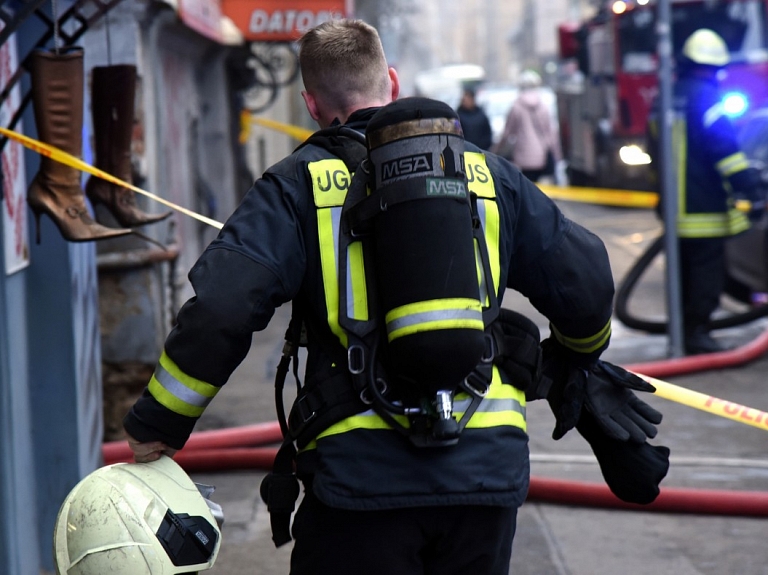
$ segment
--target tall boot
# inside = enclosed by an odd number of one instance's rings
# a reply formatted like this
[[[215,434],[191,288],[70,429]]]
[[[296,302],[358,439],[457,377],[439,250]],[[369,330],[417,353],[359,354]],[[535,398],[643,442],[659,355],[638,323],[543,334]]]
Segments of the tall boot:
[[[57,53],[45,50],[37,50],[32,54],[31,89],[37,131],[40,140],[79,158],[82,152],[83,101],[83,49],[78,47],[72,47]],[[28,190],[27,202],[35,217],[37,243],[40,243],[40,213],[46,213],[57,226],[62,236],[68,241],[79,242],[112,238],[133,233],[128,229],[115,229],[103,226],[92,219],[85,204],[85,195],[80,185],[80,173],[77,169],[41,155],[40,168]]]
[[[91,86],[91,104],[93,121],[95,160],[96,167],[128,183],[132,183],[131,154],[131,145],[134,117],[134,108],[136,77],[136,67],[131,65],[93,67]],[[171,211],[160,214],[147,214],[137,207],[134,191],[93,176],[86,183],[86,194],[94,205],[101,203],[105,205],[121,226],[132,227],[156,222],[164,219],[171,215]]]

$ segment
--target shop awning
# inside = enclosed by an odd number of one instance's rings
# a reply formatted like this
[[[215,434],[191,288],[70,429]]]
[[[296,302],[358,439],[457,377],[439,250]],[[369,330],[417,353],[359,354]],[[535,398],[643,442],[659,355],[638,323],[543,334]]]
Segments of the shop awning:
[[[223,14],[231,20],[243,35],[246,41],[292,41],[297,39],[307,30],[325,21],[350,16],[352,12],[352,0],[220,0]]]
[[[223,14],[221,4],[223,0],[161,0],[173,7],[182,22],[187,26],[207,38],[221,44],[232,45],[242,44],[244,40],[242,33],[227,16]]]

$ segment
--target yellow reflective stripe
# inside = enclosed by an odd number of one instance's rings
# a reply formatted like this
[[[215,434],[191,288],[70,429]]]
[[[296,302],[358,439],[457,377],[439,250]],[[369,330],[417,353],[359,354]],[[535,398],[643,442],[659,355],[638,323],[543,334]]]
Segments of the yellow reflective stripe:
[[[506,400],[484,400],[482,401],[490,405],[494,403],[506,403],[505,408],[500,405],[498,409],[486,412],[479,409],[472,416],[466,426],[467,429],[475,429],[505,426],[511,426],[519,428],[523,431],[527,431],[525,416],[513,407],[519,404]],[[463,416],[463,412],[455,412],[456,419],[459,420]]]
[[[313,195],[316,206],[321,265],[329,327],[346,348],[347,336],[339,324],[338,317],[339,295],[338,251],[337,240],[342,206],[349,186],[350,176],[343,162],[337,159],[328,159],[309,163],[308,167],[313,183]]]
[[[731,236],[747,230],[750,226],[747,216],[742,212],[734,208],[725,213],[706,213],[682,214],[678,217],[677,224],[678,237],[686,238],[715,237]]]
[[[336,240],[341,208],[317,209],[317,215],[321,265],[329,326],[334,334],[339,338],[343,345],[347,345],[347,335],[341,327],[338,320],[339,292],[337,265],[337,244]]]
[[[525,393],[511,385],[501,383],[498,367],[494,366],[494,374],[492,383],[486,395],[465,427],[476,429],[503,426],[513,426],[525,431],[527,430]],[[469,403],[469,398],[464,392],[456,395],[454,406],[456,420],[460,419]]]
[[[749,162],[746,156],[743,152],[738,152],[720,160],[716,164],[716,168],[723,177],[727,177],[735,173],[749,168]]]
[[[490,261],[490,268],[493,281],[492,289],[497,290],[499,285],[500,273],[499,248],[500,244],[500,219],[493,180],[485,158],[485,154],[474,152],[465,152],[464,156],[467,173],[469,191],[476,194],[479,199],[477,203],[478,214],[485,235],[485,239]],[[488,305],[487,295],[489,286],[487,281],[482,278],[482,268],[477,257],[480,277],[480,299]]]
[[[500,237],[500,219],[498,206],[495,200],[482,200],[478,202],[478,214],[484,231],[487,250],[489,255],[491,273],[493,282],[492,286],[495,291],[498,288],[500,279],[500,259],[499,255]]]
[[[367,288],[365,278],[365,269],[363,255],[363,244],[359,241],[351,243],[348,247],[347,256],[347,316],[359,321],[367,321],[369,317]]]
[[[171,411],[189,417],[199,417],[213,398],[218,392],[220,388],[185,374],[163,351],[155,371],[148,385],[149,391],[156,400]]]
[[[734,208],[725,213],[720,212],[704,213],[687,213],[686,165],[687,161],[687,150],[686,123],[678,120],[673,126],[673,149],[679,150],[678,173],[678,203],[679,209],[676,223],[677,237],[686,238],[722,237],[738,234],[750,228],[748,217],[742,212]],[[738,152],[719,161],[716,166],[720,174],[725,177],[748,167],[748,160],[742,152]]]
[[[495,199],[496,195],[494,186],[490,171],[487,166],[484,154],[475,152],[464,152],[465,167],[467,172],[468,189],[471,193],[475,193],[479,198]]]
[[[523,431],[527,430],[525,396],[524,392],[510,385],[502,383],[498,369],[494,366],[493,380],[487,393],[465,427],[476,429],[506,426],[517,427]],[[316,442],[322,438],[361,429],[370,430],[388,430],[392,427],[371,409],[347,418],[330,426],[318,435],[316,439],[310,442],[304,450],[317,448]],[[454,405],[455,409],[454,415],[456,419],[460,419],[469,403],[468,395],[462,392],[457,394]],[[396,421],[409,428],[409,422],[406,416],[395,416]]]
[[[310,162],[308,166],[313,184],[313,193],[315,205],[319,208],[342,206],[350,184],[351,177],[343,161],[336,159],[326,159],[315,162]]]
[[[385,317],[389,342],[400,337],[420,332],[447,329],[463,328],[484,330],[481,303],[477,300],[466,298],[448,298],[407,304],[389,311]]]
[[[573,338],[565,336],[552,325],[552,332],[558,341],[566,347],[576,352],[587,354],[591,353],[599,349],[607,343],[611,334],[611,321],[609,320],[599,332],[592,336],[585,338]]]

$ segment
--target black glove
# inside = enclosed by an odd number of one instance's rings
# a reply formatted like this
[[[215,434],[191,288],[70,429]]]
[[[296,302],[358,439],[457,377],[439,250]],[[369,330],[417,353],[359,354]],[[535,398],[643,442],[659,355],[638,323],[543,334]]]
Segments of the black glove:
[[[593,416],[585,410],[576,427],[578,432],[587,440],[598,462],[606,484],[619,499],[629,503],[646,504],[653,502],[659,494],[659,485],[668,472],[670,449],[664,446],[653,446],[645,441],[639,443],[617,440],[605,435]]]
[[[555,417],[556,424],[552,434],[553,439],[558,440],[577,424],[584,402],[588,371],[585,367],[574,365],[564,347],[553,338],[548,338],[542,342],[542,381],[539,387],[541,396],[546,398]]]
[[[587,378],[584,406],[593,416],[603,432],[608,436],[620,441],[630,441],[642,444],[646,439],[655,437],[657,433],[655,425],[661,422],[662,414],[638,398],[632,390],[654,393],[655,388],[644,380],[618,366],[599,360]]]
[[[657,431],[655,425],[661,422],[662,415],[650,406],[636,397],[632,390],[652,392],[656,389],[644,380],[620,367],[601,360],[594,360],[590,365],[574,364],[573,355],[552,337],[542,341],[542,372],[544,384],[540,386],[544,391],[556,421],[552,436],[557,441],[578,423],[584,409],[590,412],[605,434],[620,441],[630,440],[639,443],[656,436]]]

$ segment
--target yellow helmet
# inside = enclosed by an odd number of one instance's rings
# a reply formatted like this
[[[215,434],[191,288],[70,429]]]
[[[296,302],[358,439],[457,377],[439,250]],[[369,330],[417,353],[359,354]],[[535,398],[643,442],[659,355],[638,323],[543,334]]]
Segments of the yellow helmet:
[[[219,525],[221,508],[203,496],[206,486],[197,486],[170,457],[163,456],[153,463],[120,463],[103,467],[89,474],[72,489],[59,510],[54,531],[54,553],[57,575],[171,575],[195,573],[211,569],[217,557],[221,541]]]
[[[682,52],[685,57],[698,64],[721,67],[727,65],[730,60],[729,52],[726,44],[722,38],[716,33],[709,29],[704,28],[697,30],[688,37],[684,43]]]

